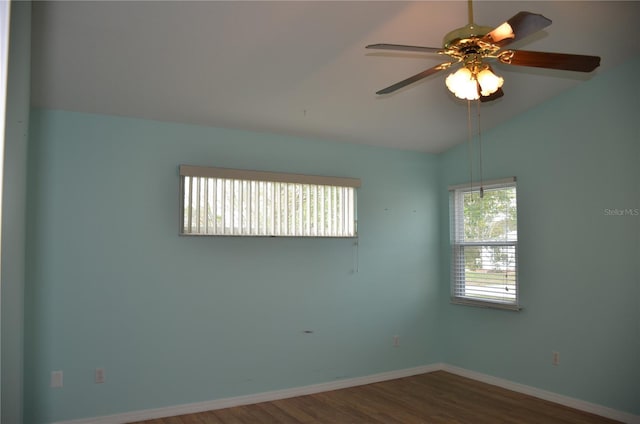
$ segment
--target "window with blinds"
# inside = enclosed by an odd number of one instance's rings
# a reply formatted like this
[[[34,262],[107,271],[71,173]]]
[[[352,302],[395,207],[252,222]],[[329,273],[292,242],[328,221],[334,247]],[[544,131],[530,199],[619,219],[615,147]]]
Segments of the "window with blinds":
[[[479,184],[450,187],[450,213],[452,258],[451,287],[452,302],[519,310],[517,268],[517,248],[518,247],[516,181],[514,177],[506,180],[491,181],[483,184],[483,195],[481,196]]]
[[[181,183],[181,235],[236,236],[326,237],[357,237],[356,190],[360,185],[360,180],[352,178],[315,176],[181,165],[180,169]]]

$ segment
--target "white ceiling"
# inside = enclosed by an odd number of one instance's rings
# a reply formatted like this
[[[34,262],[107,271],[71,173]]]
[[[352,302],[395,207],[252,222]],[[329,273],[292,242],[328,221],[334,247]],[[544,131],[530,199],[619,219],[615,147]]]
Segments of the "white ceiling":
[[[456,99],[444,88],[445,71],[385,97],[377,97],[374,92],[444,61],[440,55],[370,51],[363,46],[376,42],[440,47],[444,34],[467,23],[467,2],[298,1],[122,2],[34,2],[32,28],[32,106],[251,130],[438,153],[467,139],[467,103]],[[495,64],[493,68],[505,78],[503,99],[481,105],[482,127],[484,131],[640,53],[640,2],[582,1],[481,1],[474,3],[475,21],[480,25],[496,26],[522,10],[543,14],[554,22],[550,27],[512,46],[529,50],[598,55],[602,57],[601,67],[591,74],[544,70]]]

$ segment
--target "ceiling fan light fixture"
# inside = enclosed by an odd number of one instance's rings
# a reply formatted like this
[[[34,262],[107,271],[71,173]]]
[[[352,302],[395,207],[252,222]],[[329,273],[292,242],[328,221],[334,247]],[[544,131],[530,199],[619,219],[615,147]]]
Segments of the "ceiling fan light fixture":
[[[493,73],[491,69],[488,67],[480,71],[477,75],[477,80],[480,86],[480,91],[482,96],[488,96],[496,92],[500,88],[501,88],[504,82],[503,78]]]
[[[468,100],[476,100],[480,98],[478,87],[478,82],[469,68],[463,66],[462,68],[448,76],[445,81],[447,87],[457,98]]]
[[[505,83],[503,78],[493,73],[489,66],[485,66],[482,70],[478,72],[478,67],[473,65],[471,70],[468,65],[451,74],[446,78],[445,83],[447,87],[456,97],[466,100],[476,100],[483,96],[488,96],[494,93]]]

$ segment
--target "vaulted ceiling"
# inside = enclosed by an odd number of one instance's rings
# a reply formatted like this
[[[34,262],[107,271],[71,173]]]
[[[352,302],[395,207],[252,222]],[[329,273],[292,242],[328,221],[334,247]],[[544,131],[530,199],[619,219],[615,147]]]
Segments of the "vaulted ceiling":
[[[430,77],[390,95],[376,97],[376,91],[444,61],[438,54],[371,51],[363,47],[376,42],[440,47],[444,34],[467,23],[467,3],[463,1],[422,2],[344,1],[248,1],[172,2],[54,1],[33,3],[32,40],[32,106],[259,131],[438,153],[467,139],[467,103],[452,96],[444,86],[446,71]],[[591,74],[492,64],[496,72],[504,77],[504,98],[481,105],[481,125],[485,131],[611,68],[640,53],[640,1],[477,1],[474,5],[475,22],[494,28],[521,10],[542,14],[553,21],[553,25],[511,46],[528,50],[597,55],[602,57],[601,67]]]

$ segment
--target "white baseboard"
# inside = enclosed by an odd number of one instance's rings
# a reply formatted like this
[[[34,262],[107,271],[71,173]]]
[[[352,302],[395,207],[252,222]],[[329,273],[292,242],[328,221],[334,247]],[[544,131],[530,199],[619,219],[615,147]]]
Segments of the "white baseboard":
[[[529,386],[462,368],[447,364],[443,364],[442,370],[454,374],[528,395],[572,408],[629,424],[640,424],[640,416],[620,411],[600,405]]]
[[[196,413],[207,411],[282,399],[363,385],[416,375],[442,370],[443,364],[438,363],[429,365],[380,373],[367,376],[351,378],[287,389],[266,392],[250,395],[219,399],[208,401],[147,410],[137,411],[119,414],[60,422],[56,424],[122,424],[137,421],[148,420],[173,416]]]
[[[360,377],[345,379],[305,386],[215,400],[119,414],[60,422],[56,424],[119,424],[201,412],[244,405],[277,400],[374,383],[442,370],[448,372],[556,403],[573,408],[630,424],[640,424],[640,416],[632,414],[551,392],[443,363],[437,363],[429,365],[386,372]]]

